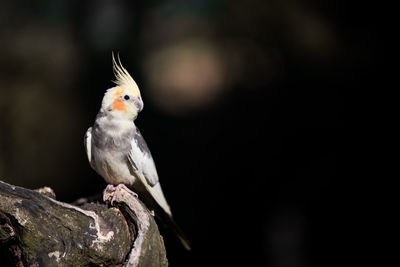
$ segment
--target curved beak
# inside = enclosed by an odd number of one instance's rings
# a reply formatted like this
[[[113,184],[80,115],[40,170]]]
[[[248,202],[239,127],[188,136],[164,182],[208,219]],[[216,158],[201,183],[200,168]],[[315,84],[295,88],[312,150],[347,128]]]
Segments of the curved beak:
[[[136,107],[138,108],[138,112],[141,112],[144,106],[144,104],[140,96],[136,97],[138,98],[135,98],[134,102]]]

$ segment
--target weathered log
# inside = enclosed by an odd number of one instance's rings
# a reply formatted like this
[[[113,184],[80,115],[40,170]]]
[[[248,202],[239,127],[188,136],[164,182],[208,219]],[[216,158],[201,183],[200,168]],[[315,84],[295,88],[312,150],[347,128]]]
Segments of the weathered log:
[[[10,185],[0,181],[0,253],[1,263],[13,266],[168,266],[163,240],[153,217],[141,201],[123,189],[119,191],[114,202],[115,207],[108,208],[106,204],[94,203],[86,203],[80,207],[55,200],[49,190],[44,190],[46,195],[32,190]],[[103,195],[107,203],[111,199],[112,193],[107,192]]]

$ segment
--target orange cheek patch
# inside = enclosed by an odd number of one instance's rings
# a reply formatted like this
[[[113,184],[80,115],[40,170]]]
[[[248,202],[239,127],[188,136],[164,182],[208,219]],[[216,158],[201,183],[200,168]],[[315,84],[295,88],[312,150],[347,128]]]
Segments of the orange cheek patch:
[[[126,109],[126,106],[124,102],[119,98],[118,98],[114,100],[113,104],[113,108],[114,110],[123,111]]]

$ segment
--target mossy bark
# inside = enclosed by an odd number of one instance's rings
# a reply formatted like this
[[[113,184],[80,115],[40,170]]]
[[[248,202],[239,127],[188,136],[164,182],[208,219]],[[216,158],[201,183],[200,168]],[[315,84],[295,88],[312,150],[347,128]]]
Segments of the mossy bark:
[[[10,185],[0,181],[0,257],[13,266],[167,266],[166,254],[163,241],[153,217],[144,205],[135,197],[122,189],[113,203],[117,206],[109,208],[106,204],[93,203],[85,204],[80,207],[56,201],[48,191],[44,194],[31,190]],[[104,196],[107,201],[112,197],[112,193],[106,193]]]

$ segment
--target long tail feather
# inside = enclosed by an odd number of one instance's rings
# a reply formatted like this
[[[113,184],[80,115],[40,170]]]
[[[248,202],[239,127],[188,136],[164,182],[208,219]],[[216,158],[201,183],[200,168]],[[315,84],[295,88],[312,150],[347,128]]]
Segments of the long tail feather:
[[[158,219],[165,225],[165,227],[172,231],[180,241],[184,248],[189,251],[191,250],[191,246],[190,242],[186,237],[183,232],[178,225],[177,225],[172,216],[165,212],[161,209],[158,209],[155,214]]]

